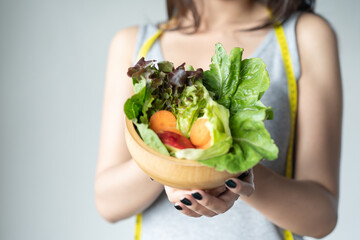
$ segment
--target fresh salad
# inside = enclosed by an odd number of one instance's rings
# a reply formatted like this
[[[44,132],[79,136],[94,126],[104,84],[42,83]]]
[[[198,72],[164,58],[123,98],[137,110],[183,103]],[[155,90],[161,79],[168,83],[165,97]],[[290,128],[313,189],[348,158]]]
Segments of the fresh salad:
[[[273,160],[278,157],[278,149],[264,125],[264,120],[270,120],[274,116],[271,108],[264,105],[260,100],[269,86],[270,82],[266,66],[260,58],[242,59],[243,48],[234,48],[228,56],[222,45],[218,43],[215,47],[215,54],[211,59],[210,69],[204,72],[201,68],[195,69],[191,66],[185,67],[185,63],[175,68],[173,63],[167,61],[157,62],[153,60],[147,61],[142,57],[135,66],[128,69],[128,76],[132,78],[135,94],[125,102],[124,109],[127,118],[133,121],[139,134],[145,143],[156,151],[182,159],[196,160],[202,164],[215,168],[220,171],[226,170],[231,173],[235,173],[248,170],[257,164],[262,159]]]

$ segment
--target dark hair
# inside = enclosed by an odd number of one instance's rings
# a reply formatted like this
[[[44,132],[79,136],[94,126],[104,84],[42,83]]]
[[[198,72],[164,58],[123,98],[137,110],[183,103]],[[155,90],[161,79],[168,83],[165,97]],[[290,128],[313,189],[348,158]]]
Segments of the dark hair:
[[[272,14],[272,19],[259,26],[246,30],[256,30],[270,26],[279,21],[283,23],[295,12],[298,11],[313,12],[315,3],[315,0],[256,0],[264,5],[271,10]],[[201,19],[195,4],[193,0],[167,0],[167,9],[168,19],[180,19],[186,16],[190,10],[193,20],[193,24],[190,28],[194,28],[194,33],[199,29]],[[171,24],[171,29],[180,29],[187,28],[182,25],[181,21],[177,21],[175,24]]]

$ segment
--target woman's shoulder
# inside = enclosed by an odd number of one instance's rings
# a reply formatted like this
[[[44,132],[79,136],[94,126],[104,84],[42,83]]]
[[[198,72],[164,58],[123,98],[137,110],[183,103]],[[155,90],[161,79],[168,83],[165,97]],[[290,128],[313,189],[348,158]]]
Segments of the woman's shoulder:
[[[124,40],[130,40],[135,37],[136,37],[138,31],[140,26],[138,25],[132,25],[134,26],[129,26],[121,29],[114,35],[113,39]]]
[[[318,14],[306,12],[305,12],[300,15],[298,22],[297,27],[298,30],[307,31],[320,31],[319,34],[326,33],[336,34],[333,28],[327,19],[322,16]]]
[[[299,18],[297,23],[296,30],[297,40],[302,72],[310,70],[311,72],[315,71],[313,66],[319,66],[323,65],[327,61],[332,61],[334,65],[337,60],[338,56],[337,49],[337,41],[335,32],[330,23],[326,19],[319,15],[311,13],[302,13]],[[319,69],[315,70],[319,72]]]
[[[329,22],[323,17],[317,14],[304,12],[306,13],[300,14],[296,27],[296,31],[299,44],[307,46],[311,48],[312,47],[318,46],[318,44],[326,44],[326,42],[329,44],[336,44],[336,34],[333,28]]]
[[[136,45],[136,40],[137,36],[140,26],[132,26],[121,29],[113,36],[111,43],[110,50],[113,54],[121,54],[121,56],[127,58],[130,63],[132,64],[132,60]]]
[[[158,29],[157,25],[153,24],[143,24],[139,25],[136,25],[127,27],[122,29],[117,32],[113,38],[112,42],[119,45],[120,44],[127,44],[124,46],[135,46],[136,40],[139,34],[144,31],[145,32],[153,32],[157,30],[159,30]]]

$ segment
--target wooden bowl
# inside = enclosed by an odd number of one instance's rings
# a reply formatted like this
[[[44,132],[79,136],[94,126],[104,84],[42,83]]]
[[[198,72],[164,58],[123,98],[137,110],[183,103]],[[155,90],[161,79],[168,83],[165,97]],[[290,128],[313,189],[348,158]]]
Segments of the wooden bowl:
[[[191,190],[194,189],[212,189],[224,185],[225,180],[229,178],[238,176],[242,173],[231,174],[226,171],[218,171],[213,168],[202,165],[196,161],[192,160],[180,159],[162,154],[152,149],[144,143],[140,136],[138,135],[136,130],[132,121],[125,118],[126,123],[125,134],[126,141],[130,154],[142,170],[152,178],[162,184],[175,188]]]

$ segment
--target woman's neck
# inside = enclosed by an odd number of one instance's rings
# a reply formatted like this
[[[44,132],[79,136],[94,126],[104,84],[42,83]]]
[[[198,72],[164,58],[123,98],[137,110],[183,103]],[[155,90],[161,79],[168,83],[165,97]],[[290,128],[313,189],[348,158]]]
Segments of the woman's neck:
[[[201,18],[201,23],[199,29],[201,31],[209,31],[223,29],[226,25],[226,28],[235,28],[244,27],[244,29],[249,28],[256,26],[267,17],[266,9],[260,4],[253,0],[193,0],[196,6],[199,14]],[[187,19],[192,19],[191,17]]]

